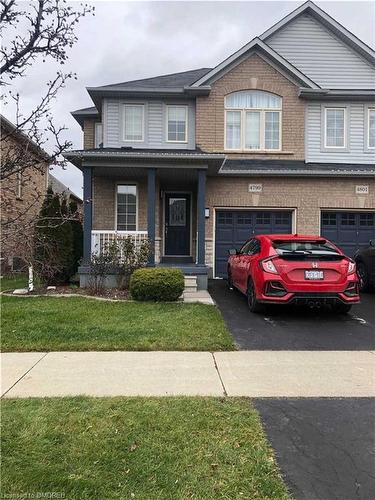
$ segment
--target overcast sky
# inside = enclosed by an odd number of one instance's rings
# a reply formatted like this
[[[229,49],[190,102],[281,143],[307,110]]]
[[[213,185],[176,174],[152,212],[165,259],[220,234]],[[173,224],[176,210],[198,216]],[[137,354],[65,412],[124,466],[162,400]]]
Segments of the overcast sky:
[[[68,82],[67,86],[59,95],[53,106],[53,111],[57,124],[69,127],[66,135],[73,143],[74,148],[82,148],[82,130],[71,116],[69,111],[93,105],[84,87],[114,83],[203,67],[212,67],[303,3],[279,1],[209,2],[183,2],[97,1],[88,3],[95,5],[96,17],[88,16],[82,20],[77,30],[78,42],[70,52],[68,68],[77,73],[79,79]],[[336,2],[321,1],[316,3],[335,19],[373,48],[375,48],[375,2],[345,1]],[[17,83],[25,108],[29,108],[39,101],[45,82],[55,74],[56,68],[49,62],[35,65],[25,78]],[[80,171],[71,165],[64,171],[60,170],[52,172],[77,194],[81,196],[82,180]],[[6,106],[3,112],[9,119],[13,120],[12,109]]]

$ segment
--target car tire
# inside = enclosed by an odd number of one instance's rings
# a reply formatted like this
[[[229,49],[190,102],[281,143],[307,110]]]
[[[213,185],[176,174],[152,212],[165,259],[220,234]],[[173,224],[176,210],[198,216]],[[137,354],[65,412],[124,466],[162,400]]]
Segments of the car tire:
[[[335,313],[342,314],[346,314],[350,311],[352,306],[351,304],[338,303],[333,306],[333,310]]]
[[[230,267],[228,267],[227,276],[227,285],[230,291],[231,289],[231,292],[234,288],[231,273]]]
[[[368,273],[365,265],[363,262],[359,261],[358,263],[357,261],[357,273],[359,280],[360,291],[362,292],[366,292],[370,289]]]
[[[259,313],[263,311],[264,308],[262,304],[258,301],[256,297],[256,293],[253,281],[249,279],[247,290],[247,295],[246,293],[248,306],[251,312],[255,313]]]

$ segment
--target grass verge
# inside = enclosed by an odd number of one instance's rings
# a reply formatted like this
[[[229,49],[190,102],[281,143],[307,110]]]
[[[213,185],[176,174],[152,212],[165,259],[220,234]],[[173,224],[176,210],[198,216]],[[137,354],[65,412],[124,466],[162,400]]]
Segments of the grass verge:
[[[217,308],[213,306],[198,304],[146,303],[126,302],[105,302],[87,298],[77,297],[16,297],[2,296],[2,351],[8,352],[17,351],[55,351],[68,350],[73,351],[96,350],[186,350],[201,351],[230,350],[234,349],[233,341]]]
[[[285,500],[290,498],[280,476],[272,451],[267,442],[258,415],[247,399],[196,398],[120,398],[102,399],[80,398],[4,400],[2,412],[2,452],[2,494],[20,494],[40,492],[62,492],[68,500],[129,498],[142,499],[218,499]]]

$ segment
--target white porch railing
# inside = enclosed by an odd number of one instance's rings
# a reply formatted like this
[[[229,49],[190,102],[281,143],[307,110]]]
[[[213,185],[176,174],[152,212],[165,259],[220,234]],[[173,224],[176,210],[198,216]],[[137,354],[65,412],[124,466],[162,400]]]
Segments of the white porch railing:
[[[127,238],[129,236],[131,236],[134,242],[136,247],[140,245],[143,241],[147,240],[148,236],[147,231],[126,231],[104,230],[91,230],[91,253],[94,255],[100,255],[108,244],[115,240]]]

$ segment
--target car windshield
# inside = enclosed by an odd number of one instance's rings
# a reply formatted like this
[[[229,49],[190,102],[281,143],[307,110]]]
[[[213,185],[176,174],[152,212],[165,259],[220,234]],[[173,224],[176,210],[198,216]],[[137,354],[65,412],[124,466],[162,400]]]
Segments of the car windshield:
[[[339,254],[338,250],[332,245],[328,242],[323,240],[317,241],[312,240],[308,241],[288,240],[290,241],[273,241],[273,246],[278,254],[282,255],[286,253],[290,253],[313,254],[313,255],[320,254]]]

